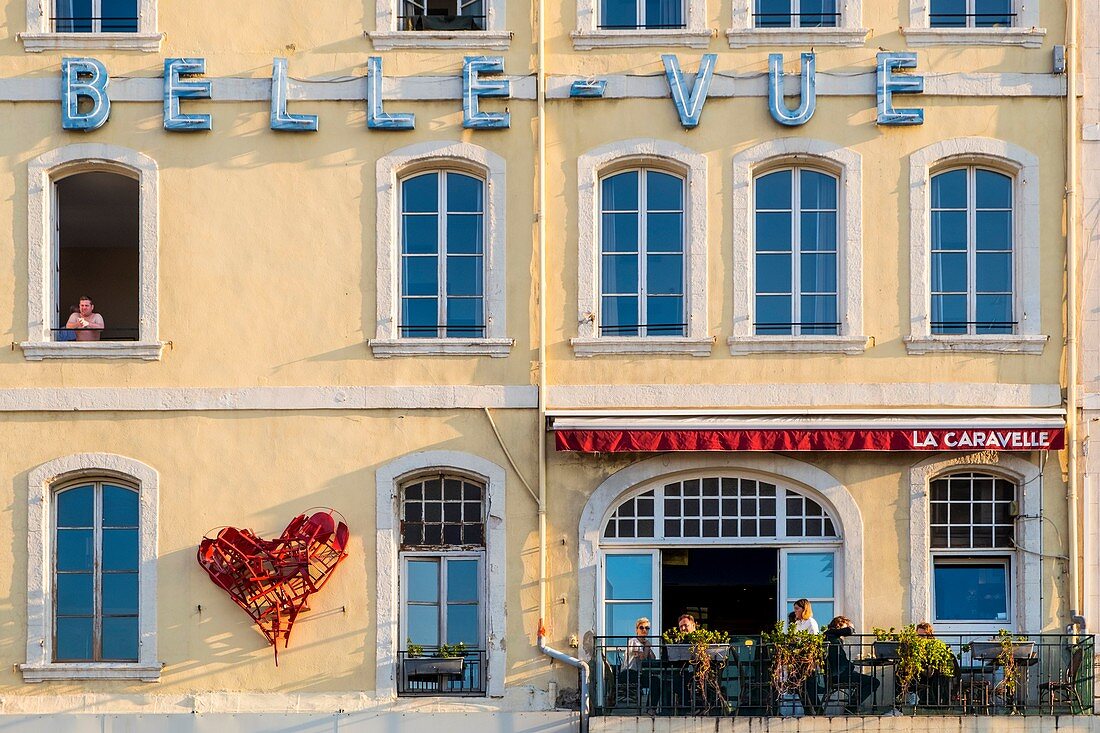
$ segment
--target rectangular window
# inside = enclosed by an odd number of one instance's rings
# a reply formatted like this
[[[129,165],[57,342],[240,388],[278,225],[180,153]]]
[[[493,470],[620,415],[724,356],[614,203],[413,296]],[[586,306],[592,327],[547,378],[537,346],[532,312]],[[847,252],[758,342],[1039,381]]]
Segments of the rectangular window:
[[[436,649],[442,644],[453,645],[463,643],[470,649],[481,648],[480,615],[480,574],[481,557],[473,555],[449,555],[445,556],[406,556],[406,620],[405,637],[413,643]]]
[[[56,32],[91,33],[136,33],[138,29],[138,0],[55,0],[54,8],[53,27]]]
[[[934,578],[933,595],[935,622],[989,622],[1006,624],[1010,617],[1010,561],[1006,558],[967,559],[944,557],[935,557],[933,570]]]
[[[838,27],[840,17],[837,8],[837,0],[755,0],[754,25],[758,28],[783,28]]]
[[[681,29],[686,27],[682,0],[601,0],[599,29],[608,30],[657,29]]]
[[[402,10],[398,20],[398,30],[429,31],[486,30],[485,0],[402,0],[401,5]]]
[[[811,602],[813,616],[823,629],[834,616],[836,608],[835,587],[835,552],[798,552],[789,550],[783,552],[783,564],[782,573],[785,578],[785,614],[793,610],[794,601],[805,598]]]
[[[604,635],[612,637],[615,644],[624,644],[628,638],[634,635],[635,623],[638,618],[645,617],[657,624],[659,619],[655,612],[657,608],[657,589],[658,585],[656,556],[658,551],[645,551],[636,553],[609,553],[604,556]],[[653,634],[660,634],[655,624]]]
[[[1009,27],[1015,25],[1015,16],[1012,0],[931,0],[929,19],[930,26],[936,28],[978,28]]]

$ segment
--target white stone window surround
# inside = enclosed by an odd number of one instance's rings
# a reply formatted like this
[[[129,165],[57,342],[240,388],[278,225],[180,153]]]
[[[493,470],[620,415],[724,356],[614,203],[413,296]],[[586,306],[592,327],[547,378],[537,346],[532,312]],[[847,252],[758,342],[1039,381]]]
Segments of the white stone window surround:
[[[620,470],[603,481],[592,493],[582,512],[579,524],[578,587],[578,634],[586,642],[581,646],[583,656],[591,657],[591,639],[599,630],[599,562],[602,530],[612,511],[637,487],[659,480],[717,471],[767,480],[793,486],[825,507],[836,523],[836,530],[844,541],[837,549],[842,574],[836,580],[836,588],[843,593],[846,615],[852,618],[857,628],[862,627],[864,599],[864,545],[862,516],[854,498],[838,480],[820,468],[795,459],[774,454],[731,453],[727,454],[664,454],[640,461]]]
[[[505,517],[506,475],[503,468],[481,457],[457,451],[426,451],[405,455],[378,468],[376,472],[376,583],[377,661],[375,691],[379,698],[396,698],[397,662],[399,619],[400,536],[399,491],[404,484],[418,475],[430,472],[466,474],[485,485],[486,565],[484,576],[488,579],[483,613],[487,660],[486,697],[503,697],[506,663],[505,640],[506,620]]]
[[[909,0],[909,24],[901,29],[909,46],[964,45],[1016,45],[1031,48],[1041,47],[1047,30],[1039,27],[1039,0],[1015,0],[1016,21],[1014,26],[1003,28],[931,28],[930,23],[930,12],[931,0]]]
[[[909,158],[910,200],[910,333],[905,339],[908,354],[920,354],[945,351],[1041,354],[1049,337],[1041,333],[1040,292],[1040,187],[1038,158],[1020,146],[1002,140],[980,137],[945,139],[914,152]],[[989,167],[1012,177],[1014,190],[1013,243],[1013,315],[1017,324],[1015,334],[951,335],[931,333],[931,178],[936,172],[965,165]]]
[[[26,360],[91,358],[160,360],[163,345],[159,340],[158,279],[159,199],[158,166],[152,158],[134,150],[100,143],[84,143],[65,146],[40,155],[28,163],[28,339],[20,344]],[[58,342],[52,340],[51,319],[56,295],[53,291],[52,262],[56,255],[53,228],[55,181],[70,175],[91,171],[104,171],[123,175],[136,179],[139,185],[139,337],[137,341]]]
[[[507,357],[515,341],[506,337],[506,322],[506,164],[503,158],[475,144],[458,142],[423,142],[400,148],[378,159],[376,166],[377,201],[376,237],[377,257],[377,336],[368,342],[375,357],[443,355],[487,355],[491,357]],[[472,174],[485,181],[485,277],[484,298],[486,333],[485,338],[400,338],[399,333],[400,293],[400,181],[414,173],[450,169]]]
[[[152,467],[133,459],[109,453],[82,453],[52,460],[31,470],[28,479],[28,514],[27,537],[28,562],[26,663],[19,666],[25,682],[57,680],[108,679],[159,682],[162,665],[157,659],[157,533],[159,490],[158,474]],[[54,487],[78,478],[101,479],[120,478],[137,485],[139,495],[139,661],[135,663],[121,662],[53,662],[53,606],[51,572],[53,536],[51,514]]]
[[[761,352],[784,353],[862,353],[868,340],[863,332],[862,289],[862,188],[861,156],[852,150],[827,141],[793,137],[773,140],[756,145],[733,157],[733,252],[734,266],[732,334],[727,341],[732,355]],[[792,166],[816,168],[838,177],[838,309],[839,335],[755,335],[754,330],[755,261],[754,232],[754,181],[761,174]]]
[[[578,158],[578,337],[571,339],[575,355],[581,357],[603,355],[652,354],[710,356],[715,339],[707,333],[707,224],[706,220],[707,164],[705,156],[676,143],[648,138],[638,138],[615,142],[587,151]],[[685,178],[684,196],[685,236],[684,248],[686,336],[657,336],[635,337],[599,336],[600,282],[599,186],[603,177],[620,169],[639,166],[650,166],[666,169]]]
[[[508,50],[513,34],[505,29],[506,15],[506,0],[484,0],[486,7],[486,30],[476,31],[398,31],[398,9],[403,0],[376,0],[375,30],[366,32],[375,50],[388,50],[400,48],[431,48]]]
[[[869,30],[862,26],[862,12],[863,0],[836,0],[840,16],[837,26],[832,28],[755,28],[753,15],[756,0],[733,0],[732,11],[732,23],[726,34],[730,48],[742,48],[752,46],[839,46],[858,47],[863,46]]]
[[[599,29],[600,5],[605,0],[577,0],[577,28],[571,34],[575,51],[608,48],[645,47],[672,47],[707,48],[714,33],[707,25],[707,0],[683,0],[685,29]]]
[[[909,470],[910,488],[909,527],[910,549],[910,617],[913,621],[932,619],[932,584],[933,556],[938,553],[931,550],[929,493],[931,480],[947,474],[961,472],[981,472],[1007,479],[1016,484],[1019,514],[1026,517],[1037,517],[1041,510],[1041,484],[1039,467],[1023,458],[1004,452],[982,452],[965,455],[935,455],[913,465]],[[1037,592],[1041,582],[1039,519],[1030,518],[1016,521],[1015,543],[1028,552],[1009,553],[1011,569],[1011,603],[1014,615],[1010,630],[1023,634],[1040,632],[1042,628],[1041,594]],[[946,633],[994,633],[1006,624],[1002,621],[988,623],[936,624],[937,630]],[[977,549],[969,553],[976,557],[1006,557],[1006,553],[995,548],[990,550]]]
[[[51,21],[56,0],[26,0],[26,13],[27,31],[17,34],[27,52],[39,52],[58,49],[73,50],[133,50],[159,53],[164,34],[157,31],[157,0],[138,0],[138,29],[136,33],[124,32],[54,32]]]

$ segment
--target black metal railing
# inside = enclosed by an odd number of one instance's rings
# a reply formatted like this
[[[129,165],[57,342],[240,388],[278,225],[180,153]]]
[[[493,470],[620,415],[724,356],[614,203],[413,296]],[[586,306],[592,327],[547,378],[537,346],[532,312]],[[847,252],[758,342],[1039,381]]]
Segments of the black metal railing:
[[[1078,715],[1091,714],[1094,682],[1094,636],[1084,635],[1041,634],[1005,646],[987,636],[936,635],[952,652],[951,673],[918,673],[907,685],[898,672],[898,650],[870,635],[844,637],[841,643],[826,644],[825,661],[796,692],[777,693],[772,678],[783,679],[783,670],[774,671],[773,650],[758,637],[736,637],[731,645],[711,646],[708,651],[709,670],[702,674],[682,645],[666,647],[658,637],[650,639],[655,659],[628,658],[628,637],[597,637],[591,664],[593,679],[593,715],[756,716],[924,714],[933,715]]]
[[[55,32],[76,32],[89,33],[93,32],[94,22],[99,20],[100,26],[100,32],[138,32],[139,18],[135,17],[111,16],[83,16],[56,16],[50,18]]]
[[[486,326],[469,326],[465,325],[459,326],[424,325],[420,326],[400,325],[399,331],[402,338],[483,338],[486,334]]]
[[[600,23],[597,27],[601,30],[667,30],[686,29],[686,23],[682,22],[672,23],[647,23],[640,24],[612,24]]]
[[[1014,332],[1017,321],[939,321],[933,320],[931,324],[932,333],[946,335],[959,334],[966,335],[969,331],[969,327],[973,326],[975,333],[980,334],[1010,334]]]
[[[485,672],[487,655],[484,649],[467,649],[462,657],[448,658],[435,658],[436,649],[426,647],[418,656],[411,656],[407,650],[398,651],[398,695],[403,696],[484,696],[486,679]]]
[[[442,31],[485,30],[485,15],[451,15],[413,14],[413,15],[398,15],[398,28],[402,30],[423,31]]]
[[[839,335],[840,322],[834,322],[810,321],[812,322],[754,322],[755,331],[757,335],[792,335],[794,327],[798,327],[801,335]]]
[[[85,340],[78,337],[79,332],[98,332],[98,338],[86,340],[112,341],[139,341],[140,332],[138,327],[106,327],[102,329],[60,328],[50,328],[54,341],[60,342]]]
[[[654,324],[625,324],[607,325],[601,324],[599,328],[600,334],[606,336],[636,336],[641,329],[646,329],[647,336],[684,336],[687,323],[666,323]]]
[[[1016,14],[1004,12],[1000,13],[930,13],[930,27],[964,28],[969,27],[1005,27],[1014,25]]]

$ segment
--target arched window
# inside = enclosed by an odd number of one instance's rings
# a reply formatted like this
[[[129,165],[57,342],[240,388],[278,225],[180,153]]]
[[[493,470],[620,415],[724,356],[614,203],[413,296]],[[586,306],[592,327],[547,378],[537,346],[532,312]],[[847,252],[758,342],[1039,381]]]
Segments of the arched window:
[[[604,176],[600,186],[600,262],[601,306],[599,322],[601,336],[683,336],[686,332],[684,305],[684,179],[661,169],[640,167]]]
[[[839,334],[838,295],[838,223],[837,178],[829,173],[807,168],[795,167],[766,173],[756,177],[754,191],[755,213],[755,333],[759,335],[835,335]]]

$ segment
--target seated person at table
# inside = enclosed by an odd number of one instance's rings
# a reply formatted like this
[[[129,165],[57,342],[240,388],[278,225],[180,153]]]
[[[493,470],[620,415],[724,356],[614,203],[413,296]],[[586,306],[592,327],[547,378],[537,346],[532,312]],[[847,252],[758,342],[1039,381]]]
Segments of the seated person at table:
[[[636,621],[636,635],[628,640],[626,649],[625,670],[636,671],[641,667],[640,662],[644,660],[654,660],[656,656],[649,636],[651,625],[648,618],[642,617]]]
[[[915,629],[917,636],[934,637],[934,628],[932,624],[926,621],[923,621],[916,624]]]
[[[853,622],[845,616],[837,616],[831,620],[824,634],[824,638],[827,644],[826,657],[826,671],[829,683],[852,684],[857,685],[858,695],[855,699],[850,698],[846,707],[850,713],[858,710],[881,684],[878,678],[858,672],[850,660],[844,647],[843,638],[854,634]]]
[[[919,703],[926,705],[945,706],[951,703],[951,690],[952,678],[944,675],[937,671],[928,670],[923,673],[918,688]],[[916,624],[915,631],[918,636],[929,638],[934,638],[935,634],[933,625],[925,620]],[[955,670],[955,678],[959,676],[957,660],[952,655],[952,664]]]
[[[696,621],[693,615],[689,613],[684,613],[679,617],[677,625],[680,632],[687,634],[697,630],[697,626]]]
[[[805,631],[814,634],[820,633],[820,628],[818,622],[813,618],[811,602],[807,599],[803,598],[795,601],[793,605],[795,619],[793,626],[793,631]]]

